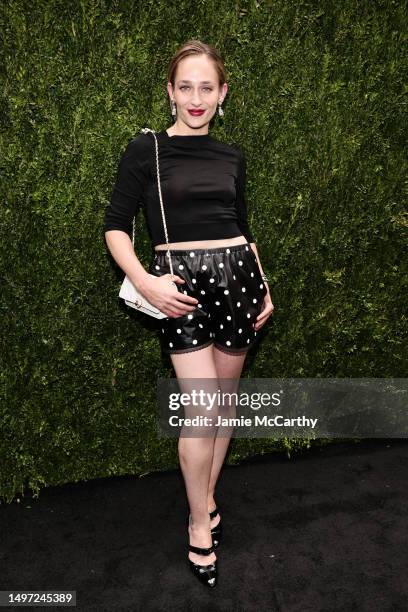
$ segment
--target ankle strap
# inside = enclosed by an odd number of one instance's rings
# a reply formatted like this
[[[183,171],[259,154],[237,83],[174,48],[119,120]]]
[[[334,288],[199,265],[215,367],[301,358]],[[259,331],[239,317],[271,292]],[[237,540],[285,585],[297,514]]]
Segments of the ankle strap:
[[[212,546],[208,548],[202,548],[194,546],[190,544],[189,545],[189,550],[192,552],[203,555],[208,555],[215,551],[213,546]]]
[[[210,519],[211,519],[215,518],[219,511],[217,507],[213,510],[213,511],[209,513],[210,517]]]

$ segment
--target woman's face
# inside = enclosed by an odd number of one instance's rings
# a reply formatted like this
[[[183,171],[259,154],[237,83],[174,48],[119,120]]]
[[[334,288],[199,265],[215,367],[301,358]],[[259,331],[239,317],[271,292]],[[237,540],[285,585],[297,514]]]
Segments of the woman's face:
[[[208,129],[208,124],[217,110],[218,102],[222,103],[228,88],[226,82],[220,89],[218,78],[218,74],[212,61],[208,56],[203,54],[189,56],[180,61],[176,69],[174,90],[169,82],[167,87],[170,98],[175,101],[177,109],[177,125],[182,129],[186,126],[195,130],[203,127],[205,133]],[[202,110],[203,114],[191,114],[192,110]]]

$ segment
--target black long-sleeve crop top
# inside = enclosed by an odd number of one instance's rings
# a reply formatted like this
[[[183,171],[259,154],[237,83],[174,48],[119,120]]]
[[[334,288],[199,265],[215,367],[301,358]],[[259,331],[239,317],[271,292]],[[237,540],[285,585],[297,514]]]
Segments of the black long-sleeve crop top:
[[[183,135],[171,136],[164,130],[156,133],[159,152],[159,166],[163,204],[169,243],[176,242],[229,238],[243,235],[248,242],[255,242],[248,224],[245,194],[246,168],[245,155],[237,145],[224,143],[208,135]],[[133,217],[137,217],[140,207],[144,210],[152,246],[166,243],[157,184],[155,143],[153,133],[141,133],[129,142],[121,157],[113,190],[105,212],[104,232],[115,229],[125,231],[131,238]]]

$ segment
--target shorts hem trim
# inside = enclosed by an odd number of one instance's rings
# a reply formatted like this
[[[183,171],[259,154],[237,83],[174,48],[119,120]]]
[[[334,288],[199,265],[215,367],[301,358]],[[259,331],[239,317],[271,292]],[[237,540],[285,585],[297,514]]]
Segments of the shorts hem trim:
[[[214,343],[214,346],[219,350],[225,353],[233,355],[240,355],[245,354],[254,346],[255,342],[254,340],[252,343],[248,344],[248,346],[241,349],[229,349],[223,345],[217,344],[219,343]]]
[[[163,349],[163,352],[168,355],[175,354],[181,354],[185,353],[194,352],[207,347],[213,344],[213,340],[211,340],[207,342],[198,346],[190,347],[183,349]]]

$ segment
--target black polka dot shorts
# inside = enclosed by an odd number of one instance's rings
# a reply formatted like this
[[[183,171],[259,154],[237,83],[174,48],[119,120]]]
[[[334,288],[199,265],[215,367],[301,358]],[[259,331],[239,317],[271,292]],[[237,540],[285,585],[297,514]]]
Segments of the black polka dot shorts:
[[[255,343],[257,334],[254,328],[256,318],[262,310],[264,297],[267,293],[255,255],[249,243],[224,247],[183,250],[171,248],[171,254],[174,273],[184,279],[185,283],[177,284],[178,291],[197,299],[198,303],[193,311],[179,317],[168,317],[158,320],[158,330],[162,351],[167,354],[191,352],[213,344],[219,349],[232,354],[240,354],[246,352]],[[171,272],[166,251],[157,251],[149,267],[149,273],[160,276]]]

